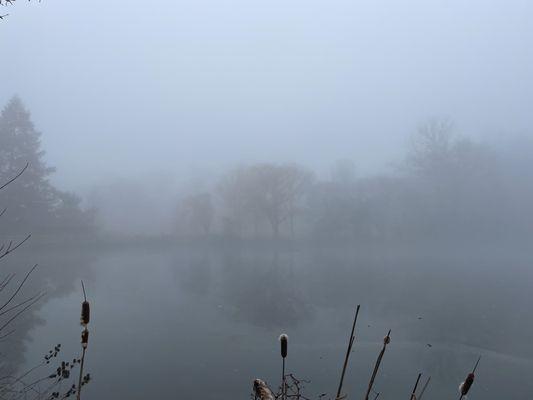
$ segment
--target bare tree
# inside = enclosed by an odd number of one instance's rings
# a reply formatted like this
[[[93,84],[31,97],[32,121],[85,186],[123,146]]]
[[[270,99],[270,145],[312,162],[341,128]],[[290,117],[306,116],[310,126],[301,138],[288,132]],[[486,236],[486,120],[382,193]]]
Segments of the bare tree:
[[[201,194],[191,195],[184,198],[180,205],[178,212],[178,223],[181,228],[185,228],[188,233],[196,234],[201,233],[204,235],[209,235],[213,221],[215,212],[210,193],[199,193]]]
[[[407,166],[414,171],[421,174],[435,174],[446,170],[446,166],[449,162],[452,156],[455,140],[453,133],[453,125],[451,121],[447,119],[440,119],[434,118],[421,125],[418,130],[417,134],[411,137],[409,152],[407,158]]]
[[[256,164],[245,168],[241,167],[231,172],[221,184],[221,190],[226,207],[239,219],[250,217],[253,221],[256,230],[260,219],[264,218],[271,227],[274,237],[279,237],[281,224],[288,220],[290,224],[290,231],[294,236],[294,220],[299,208],[299,202],[313,179],[312,173],[301,167],[292,164],[280,165],[266,163],[262,164]]]

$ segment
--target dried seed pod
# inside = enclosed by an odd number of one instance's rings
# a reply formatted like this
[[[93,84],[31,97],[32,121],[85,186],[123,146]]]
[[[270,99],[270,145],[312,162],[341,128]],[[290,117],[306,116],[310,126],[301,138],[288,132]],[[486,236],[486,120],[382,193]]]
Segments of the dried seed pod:
[[[253,387],[255,395],[258,399],[263,400],[274,400],[275,398],[272,392],[268,387],[266,383],[260,379],[256,379],[255,378]]]
[[[462,382],[459,388],[461,395],[467,395],[474,381],[475,376],[474,373],[469,373],[467,377],[464,382]]]
[[[390,335],[386,335],[388,336],[384,337],[384,341],[383,339],[385,345],[388,345],[389,344],[391,339],[390,340]]]
[[[82,332],[81,337],[81,343],[83,348],[86,349],[88,345],[89,331],[86,329],[85,328]]]
[[[281,354],[282,358],[286,358],[288,353],[288,335],[284,334],[281,334],[279,338],[279,339],[281,343]]]
[[[81,325],[85,327],[87,326],[90,320],[90,306],[88,301],[83,301],[82,305],[81,314]]]

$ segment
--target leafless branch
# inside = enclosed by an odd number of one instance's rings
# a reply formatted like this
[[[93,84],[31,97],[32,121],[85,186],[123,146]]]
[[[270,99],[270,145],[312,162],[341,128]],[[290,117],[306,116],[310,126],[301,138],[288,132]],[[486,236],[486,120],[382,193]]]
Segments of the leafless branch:
[[[33,271],[37,268],[38,264],[35,264],[28,272],[15,291],[9,299],[0,307],[0,311],[2,310],[11,303],[11,302],[16,296],[22,288],[29,277]]]
[[[44,296],[44,293],[43,293],[28,304],[21,310],[14,315],[9,319],[1,326],[0,327],[0,332],[19,316],[36,303]]]
[[[13,241],[10,241],[10,242],[6,249],[4,251],[5,245],[0,246],[0,251],[4,250],[3,251],[0,255],[0,259],[4,258],[6,256],[17,249],[18,248],[28,240],[30,239],[31,235],[32,234],[28,234],[23,240],[18,243],[13,247]]]
[[[20,177],[26,170],[29,166],[29,163],[25,163],[27,164],[22,168],[23,169],[16,174],[16,175],[1,186],[0,185],[0,190],[1,190]],[[9,15],[10,14],[5,14],[7,15],[0,16],[0,19],[4,19],[2,18]],[[0,4],[2,4],[1,1]]]
[[[0,291],[2,291],[10,282],[15,276],[15,275],[13,272],[12,274],[8,274],[0,284]]]
[[[28,303],[39,297],[39,298],[45,295],[44,291],[43,293],[39,293],[15,305],[1,312],[0,311],[0,316],[4,315]]]

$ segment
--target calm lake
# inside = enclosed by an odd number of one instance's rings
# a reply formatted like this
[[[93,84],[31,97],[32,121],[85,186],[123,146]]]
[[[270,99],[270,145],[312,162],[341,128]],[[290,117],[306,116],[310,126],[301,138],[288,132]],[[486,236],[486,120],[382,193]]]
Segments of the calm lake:
[[[413,245],[402,249],[382,247],[368,248],[320,249],[302,245],[298,248],[266,249],[251,245],[214,246],[206,247],[158,246],[142,251],[133,246],[101,251],[67,251],[69,256],[29,253],[24,256],[42,264],[38,279],[47,287],[48,297],[31,316],[38,321],[29,326],[25,339],[25,359],[20,368],[34,366],[55,343],[62,343],[66,360],[79,352],[79,314],[82,295],[79,277],[84,279],[92,309],[86,369],[94,377],[82,396],[87,399],[139,399],[156,398],[249,399],[253,380],[257,376],[277,388],[281,371],[278,336],[285,331],[289,336],[288,371],[309,382],[305,385],[308,397],[317,398],[323,392],[334,398],[356,304],[361,304],[355,344],[345,379],[345,391],[351,399],[362,399],[385,333],[392,328],[391,337],[375,387],[383,399],[408,398],[418,372],[432,377],[425,398],[437,400],[458,398],[458,386],[473,366],[479,354],[482,358],[469,399],[524,399],[533,397],[533,284],[532,251],[500,251],[497,245],[470,249],[418,249]]]

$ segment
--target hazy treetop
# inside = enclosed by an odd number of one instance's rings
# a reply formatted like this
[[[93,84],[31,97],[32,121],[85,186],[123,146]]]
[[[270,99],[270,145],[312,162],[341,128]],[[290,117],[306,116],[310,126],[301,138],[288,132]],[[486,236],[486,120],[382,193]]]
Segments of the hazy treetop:
[[[97,7],[94,3],[59,0],[16,4],[8,10],[10,17],[1,24],[2,41],[0,73],[3,77],[0,103],[18,92],[30,109],[52,163],[58,167],[57,179],[74,190],[107,174],[127,175],[149,170],[179,171],[192,165],[213,166],[241,161],[294,161],[327,171],[336,158],[352,158],[363,171],[377,167],[404,147],[407,135],[430,116],[450,116],[459,131],[473,135],[529,132],[533,99],[533,28],[530,22],[533,6],[529,0],[364,1],[222,1],[216,0],[172,1],[113,1]]]

